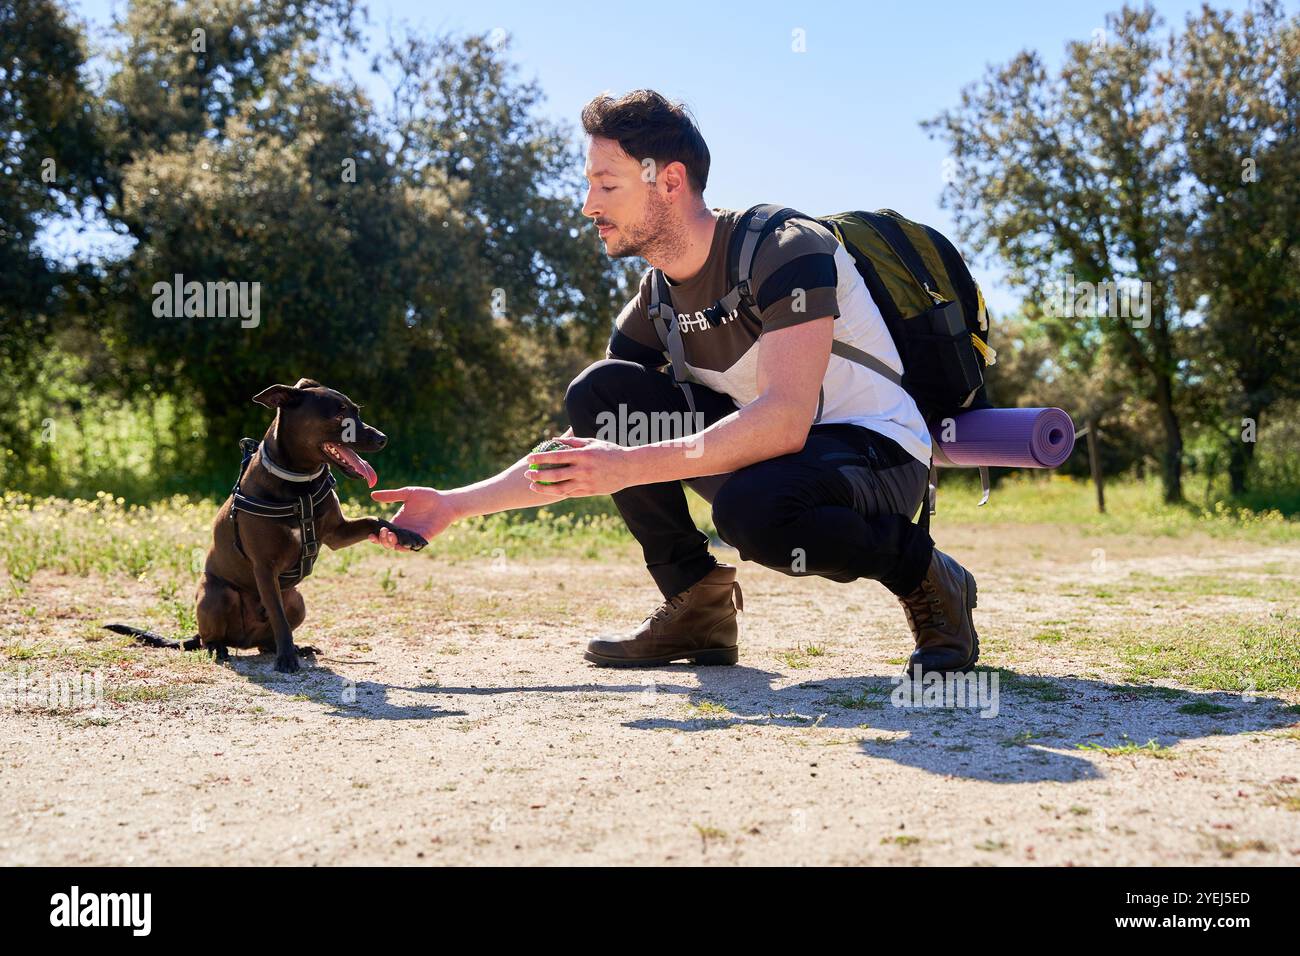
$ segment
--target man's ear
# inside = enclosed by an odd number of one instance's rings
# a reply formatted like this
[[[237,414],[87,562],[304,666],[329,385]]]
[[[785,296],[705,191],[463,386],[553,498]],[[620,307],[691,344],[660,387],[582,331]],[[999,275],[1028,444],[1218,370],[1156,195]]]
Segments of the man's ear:
[[[257,403],[269,408],[279,408],[294,404],[303,398],[303,394],[297,387],[280,384],[276,384],[255,395],[252,400]]]

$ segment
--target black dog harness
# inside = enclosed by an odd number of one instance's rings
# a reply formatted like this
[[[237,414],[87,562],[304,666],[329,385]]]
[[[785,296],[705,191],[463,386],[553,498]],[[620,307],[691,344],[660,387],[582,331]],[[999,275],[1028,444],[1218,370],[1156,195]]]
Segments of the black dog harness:
[[[336,482],[329,467],[323,464],[320,474],[312,478],[289,479],[306,481],[301,494],[292,501],[276,502],[246,496],[240,489],[240,484],[249,463],[260,444],[256,439],[244,438],[240,443],[243,457],[238,478],[232,490],[232,504],[230,512],[236,548],[247,559],[239,537],[237,513],[241,511],[264,518],[279,519],[295,519],[299,526],[301,541],[299,561],[297,568],[279,575],[279,582],[282,587],[292,586],[310,575],[319,551],[319,543],[315,523],[315,511],[332,495]],[[274,475],[294,474],[272,465],[263,450],[263,459]]]

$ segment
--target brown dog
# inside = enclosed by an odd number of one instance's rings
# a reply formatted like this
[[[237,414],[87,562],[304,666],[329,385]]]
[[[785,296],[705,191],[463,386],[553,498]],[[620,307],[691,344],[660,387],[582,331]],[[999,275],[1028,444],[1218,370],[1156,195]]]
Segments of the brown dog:
[[[110,624],[105,627],[154,646],[185,649],[208,648],[225,660],[228,648],[253,648],[276,653],[275,670],[288,673],[299,669],[292,633],[305,618],[305,604],[296,587],[311,571],[321,542],[335,551],[364,540],[384,527],[392,531],[403,545],[417,551],[428,544],[421,536],[378,518],[345,519],[335,490],[331,466],[374,487],[376,474],[358,452],[378,452],[388,441],[383,433],[361,421],[358,406],[340,392],[302,378],[294,386],[273,385],[252,400],[276,411],[276,417],[260,444],[244,439],[244,459],[236,486],[218,512],[197,597],[198,636],[176,642],[128,625]]]

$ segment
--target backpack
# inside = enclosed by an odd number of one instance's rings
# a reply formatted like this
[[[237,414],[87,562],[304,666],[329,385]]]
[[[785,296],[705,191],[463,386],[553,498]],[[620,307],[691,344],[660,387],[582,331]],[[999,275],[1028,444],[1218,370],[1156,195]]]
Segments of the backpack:
[[[890,209],[873,212],[845,212],[816,219],[845,246],[884,320],[905,369],[901,376],[881,360],[843,342],[833,341],[832,353],[873,370],[909,392],[930,427],[959,411],[989,406],[984,387],[983,368],[995,362],[995,352],[987,345],[988,319],[982,294],[959,253],[947,238],[933,228],[908,220]],[[736,309],[759,321],[750,278],[755,254],[760,243],[795,212],[789,208],[761,204],[746,211],[736,225],[728,247],[728,292],[706,315],[715,324]],[[648,314],[669,354],[673,378],[682,389],[692,410],[695,402],[685,379],[684,351],[666,280],[661,270],[652,269]]]

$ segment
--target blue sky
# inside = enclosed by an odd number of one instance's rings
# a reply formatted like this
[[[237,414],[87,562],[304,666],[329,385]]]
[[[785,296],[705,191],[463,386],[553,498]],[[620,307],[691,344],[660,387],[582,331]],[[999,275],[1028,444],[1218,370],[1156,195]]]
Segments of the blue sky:
[[[522,78],[535,79],[547,96],[544,110],[576,127],[580,107],[596,93],[650,87],[690,105],[712,152],[712,169],[706,198],[712,206],[740,208],[759,202],[778,202],[815,215],[850,209],[889,207],[948,232],[962,245],[939,201],[945,149],[919,129],[918,122],[956,104],[962,87],[1025,48],[1038,50],[1050,64],[1058,63],[1069,39],[1089,40],[1118,2],[1027,0],[826,3],[756,2],[513,2],[489,0],[452,4],[399,0],[369,0],[370,45],[381,48],[388,24],[405,22],[429,31],[507,31]],[[1016,301],[996,268],[974,268],[995,314],[1012,308]],[[93,24],[106,25],[125,0],[80,0],[72,6]],[[1161,0],[1154,5],[1171,27],[1199,8],[1196,0]],[[792,50],[795,30],[803,30],[806,53]],[[1240,9],[1245,3],[1220,0],[1214,6]],[[360,67],[354,73],[366,83],[371,76]]]

